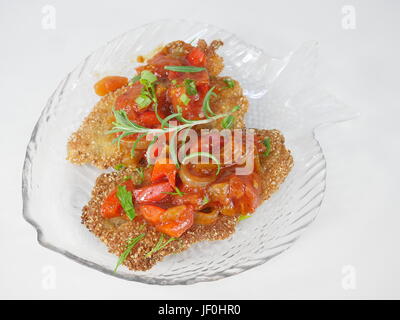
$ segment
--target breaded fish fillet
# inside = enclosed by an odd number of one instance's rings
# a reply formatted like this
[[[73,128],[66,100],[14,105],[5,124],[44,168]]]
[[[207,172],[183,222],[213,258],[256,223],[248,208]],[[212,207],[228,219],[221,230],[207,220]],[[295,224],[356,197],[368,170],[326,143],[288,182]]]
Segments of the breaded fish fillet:
[[[112,110],[115,104],[117,97],[127,91],[128,85],[104,96],[94,107],[90,114],[86,117],[78,130],[72,134],[68,142],[67,149],[67,159],[74,164],[91,164],[101,169],[105,169],[119,164],[136,165],[130,154],[132,143],[122,143],[120,148],[111,142],[116,136],[107,133],[113,126],[114,117]],[[207,57],[207,63],[206,67],[211,75],[210,85],[215,87],[215,91],[219,92],[218,97],[211,97],[211,103],[213,106],[213,111],[218,114],[228,112],[235,106],[240,106],[240,109],[234,113],[235,121],[233,128],[244,128],[244,116],[248,109],[248,99],[243,95],[243,91],[238,82],[234,81],[235,85],[230,89],[224,80],[229,79],[226,77],[217,77],[223,68],[223,59],[214,52],[223,43],[219,41],[213,41],[208,47],[204,40],[199,40],[198,45],[205,53]],[[171,51],[178,50],[183,43],[180,41],[176,41],[164,47]],[[209,128],[221,128],[222,119],[206,125]]]
[[[197,242],[207,240],[224,240],[234,233],[238,218],[220,215],[217,221],[211,225],[194,225],[177,240],[173,241],[166,246],[149,257],[145,257],[146,253],[153,249],[161,235],[154,227],[137,219],[127,222],[119,218],[115,220],[103,218],[99,210],[106,196],[122,182],[126,174],[131,174],[134,180],[139,178],[135,172],[127,170],[99,175],[92,193],[92,198],[83,209],[82,222],[92,233],[105,243],[110,252],[119,256],[124,252],[128,240],[137,236],[143,232],[147,235],[134,247],[123,263],[131,270],[148,270],[165,256],[185,250]],[[262,182],[263,200],[267,199],[276,191],[287,176],[293,165],[293,159],[289,150],[285,147],[283,135],[277,130],[257,130],[256,133],[264,137],[269,137],[271,144],[270,154],[266,157],[262,157],[261,164],[263,172],[261,176]]]

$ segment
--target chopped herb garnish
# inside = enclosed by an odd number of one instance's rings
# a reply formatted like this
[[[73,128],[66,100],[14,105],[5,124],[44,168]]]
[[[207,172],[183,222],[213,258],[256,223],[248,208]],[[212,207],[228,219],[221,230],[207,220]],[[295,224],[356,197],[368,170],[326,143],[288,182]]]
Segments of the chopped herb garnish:
[[[196,153],[192,153],[184,157],[184,158],[182,161],[183,164],[192,158],[203,157],[207,157],[213,160],[217,164],[218,168],[216,174],[217,175],[219,174],[221,167],[220,161],[213,155],[207,152],[194,152]]]
[[[151,72],[147,70],[143,70],[141,73],[140,78],[141,82],[146,81],[149,83],[155,83],[153,82],[157,81],[157,77]]]
[[[247,219],[251,217],[252,216],[248,214],[246,215],[241,215],[238,217],[238,221],[241,221]]]
[[[140,96],[135,99],[135,101],[140,109],[144,108],[148,106],[152,103],[157,103],[157,99],[155,93],[154,84],[157,80],[157,77],[151,72],[147,70],[145,70],[141,72],[139,81],[143,86],[143,88]]]
[[[134,142],[132,146],[131,153],[132,157],[134,157],[136,148],[138,143],[139,143],[140,140],[146,136],[146,134],[142,134],[138,135],[138,136]]]
[[[135,171],[138,173],[139,177],[139,183],[137,184],[142,184],[144,180],[144,169],[141,167],[137,167],[139,168],[135,168]]]
[[[184,92],[180,97],[180,99],[185,106],[187,106],[189,104],[190,100],[190,99]]]
[[[158,136],[154,136],[154,137],[150,143],[147,148],[146,154],[146,158],[149,159],[150,159],[150,156],[153,149],[152,150],[153,145],[157,142],[158,138]]]
[[[145,233],[143,233],[138,236],[129,240],[127,246],[127,247],[124,251],[120,256],[118,260],[117,264],[114,270],[114,272],[116,272],[118,268],[125,260],[133,248],[145,235]]]
[[[113,124],[114,126],[112,130],[108,131],[108,134],[117,133],[121,133],[113,142],[119,142],[123,138],[129,135],[141,133],[158,135],[162,134],[166,134],[170,132],[180,131],[198,125],[206,124],[214,121],[218,119],[223,118],[235,111],[236,106],[231,112],[223,114],[216,115],[207,119],[199,120],[188,120],[181,117],[181,111],[174,116],[179,120],[185,124],[164,128],[147,128],[140,125],[134,122],[129,119],[125,110],[113,110],[114,115],[116,120]],[[164,122],[162,118],[160,122]],[[177,115],[180,116],[178,119]]]
[[[140,74],[139,74],[135,76],[129,81],[128,85],[132,85],[138,81],[140,80],[141,76]]]
[[[146,258],[151,256],[153,254],[162,249],[171,242],[177,239],[173,237],[171,237],[166,241],[164,243],[164,234],[161,234],[159,240],[153,249],[145,255]]]
[[[203,200],[202,198],[201,206],[203,206],[209,203],[210,201],[208,197],[206,196],[208,195],[204,196]]]
[[[174,186],[175,192],[162,192],[170,195],[184,196],[185,194],[184,192],[180,191],[180,189],[179,188],[175,186],[175,188]]]
[[[268,137],[264,139],[263,144],[265,145],[266,149],[266,150],[263,154],[264,156],[268,156],[270,154],[271,148],[271,142],[269,137]]]
[[[235,86],[235,82],[231,79],[224,79],[224,82],[227,84],[227,88],[233,88]]]
[[[197,90],[196,85],[194,80],[189,79],[185,79],[184,82],[185,87],[187,95],[192,96],[197,94]]]
[[[176,85],[177,84],[177,80],[175,79],[171,81],[171,83],[172,85]]]
[[[124,164],[118,164],[114,166],[114,169],[118,171],[122,170],[125,166]]]
[[[124,176],[123,180],[126,181],[133,179],[132,178],[132,176],[131,175],[128,175]]]
[[[233,126],[234,122],[235,119],[233,115],[229,115],[223,119],[221,124],[224,129],[229,129]]]
[[[209,89],[209,90],[206,94],[203,101],[203,105],[202,109],[204,114],[206,117],[206,118],[210,118],[216,115],[211,109],[210,104],[210,99],[212,95],[215,96],[217,95],[213,92],[213,91],[215,87],[214,85],[213,87]]]
[[[135,101],[140,109],[144,108],[148,106],[152,103],[152,99],[147,96],[148,95],[143,94],[136,98]]]
[[[132,200],[132,194],[131,192],[127,190],[125,185],[119,185],[117,188],[117,194],[116,194],[120,202],[123,209],[130,220],[134,219],[136,215]]]
[[[205,110],[209,113],[215,115],[211,116],[207,115],[207,119],[197,120],[191,120],[185,119],[182,115],[182,109],[178,107],[178,112],[171,115],[162,120],[157,113],[157,100],[155,97],[153,106],[157,117],[161,124],[161,128],[147,128],[131,121],[128,117],[125,110],[113,110],[115,118],[115,123],[114,121],[112,130],[108,131],[108,134],[119,133],[118,137],[113,140],[113,143],[117,142],[119,146],[122,139],[130,135],[139,134],[135,142],[137,142],[148,134],[154,136],[153,140],[148,147],[145,157],[149,158],[151,147],[157,140],[160,135],[171,133],[178,134],[180,131],[191,128],[195,126],[209,123],[225,117],[239,109],[239,106],[235,106],[230,112],[216,115],[210,108],[208,102],[203,106],[203,110]],[[175,118],[183,124],[175,126],[169,126],[168,121]],[[213,88],[212,87],[208,93],[208,100],[212,93]],[[134,149],[137,143],[134,143],[131,154],[134,154]],[[152,88],[152,92],[154,92],[154,86],[149,86]]]
[[[207,70],[203,67],[187,66],[165,66],[164,69],[177,72],[186,72],[190,73],[199,72],[205,70]]]

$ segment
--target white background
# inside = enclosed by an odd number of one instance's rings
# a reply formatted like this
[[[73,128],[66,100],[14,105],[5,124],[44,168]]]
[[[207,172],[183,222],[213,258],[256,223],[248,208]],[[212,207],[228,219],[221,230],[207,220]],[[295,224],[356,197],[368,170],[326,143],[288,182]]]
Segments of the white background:
[[[348,298],[400,298],[400,169],[400,127],[399,58],[400,1],[238,1],[228,0],[174,1],[98,1],[16,1],[0,0],[0,86],[1,90],[0,133],[1,158],[0,193],[0,298],[76,298],[183,299]],[[267,263],[244,273],[216,282],[171,287],[151,286],[117,279],[80,265],[38,245],[34,229],[22,219],[21,174],[26,146],[35,123],[47,99],[65,75],[86,56],[107,41],[130,29],[155,20],[168,17],[192,19],[213,24],[228,30],[272,54],[282,54],[309,40],[317,40],[320,44],[319,77],[326,88],[362,114],[355,120],[320,129],[317,134],[327,158],[328,175],[326,196],[317,219],[291,249]],[[56,8],[56,30],[42,29],[42,7],[51,4]],[[342,27],[343,5],[353,5],[356,15],[356,28],[348,31]],[[342,287],[348,265],[355,271],[355,288]],[[45,276],[50,268],[56,272],[55,287],[46,285]]]

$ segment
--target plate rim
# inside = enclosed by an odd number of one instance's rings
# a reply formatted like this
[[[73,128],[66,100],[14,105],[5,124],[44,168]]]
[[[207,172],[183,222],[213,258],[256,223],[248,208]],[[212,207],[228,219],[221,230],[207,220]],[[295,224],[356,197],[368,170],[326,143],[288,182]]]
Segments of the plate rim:
[[[138,275],[133,272],[130,274],[125,274],[115,273],[99,264],[80,257],[66,250],[52,244],[44,240],[44,234],[40,226],[35,220],[30,213],[29,206],[30,199],[29,194],[29,179],[32,175],[32,169],[31,165],[32,159],[32,154],[35,149],[37,135],[39,131],[39,126],[42,120],[50,109],[52,100],[58,91],[67,83],[70,76],[81,67],[82,62],[86,61],[96,52],[102,48],[107,46],[114,41],[121,38],[128,33],[155,24],[165,22],[177,22],[182,21],[189,22],[188,20],[182,19],[160,19],[136,27],[129,30],[118,35],[93,51],[64,77],[51,95],[37,120],[33,130],[28,144],[26,150],[22,173],[22,197],[23,203],[22,214],[24,219],[36,230],[38,243],[43,247],[60,254],[80,264],[108,275],[125,280],[154,285],[185,285],[203,282],[208,282],[230,277],[261,265],[292,247],[292,246],[301,235],[303,230],[311,224],[317,217],[325,196],[327,171],[326,164],[326,160],[320,143],[316,137],[316,131],[321,125],[314,127],[312,131],[312,138],[318,149],[318,154],[322,155],[320,161],[323,165],[320,171],[324,173],[321,179],[323,186],[320,196],[321,198],[315,210],[314,216],[305,224],[300,227],[301,232],[294,238],[290,242],[291,245],[278,251],[272,255],[266,258],[253,259],[252,261],[260,260],[251,264],[252,265],[234,269],[236,271],[229,273],[217,271],[206,277],[183,279],[185,280],[167,280],[154,277],[147,277],[144,275]],[[190,21],[192,23],[216,28],[225,33],[236,36],[232,33],[212,24],[195,21]],[[250,47],[260,52],[265,54],[265,51],[238,38],[244,43]],[[342,122],[340,121],[335,121],[331,123]]]

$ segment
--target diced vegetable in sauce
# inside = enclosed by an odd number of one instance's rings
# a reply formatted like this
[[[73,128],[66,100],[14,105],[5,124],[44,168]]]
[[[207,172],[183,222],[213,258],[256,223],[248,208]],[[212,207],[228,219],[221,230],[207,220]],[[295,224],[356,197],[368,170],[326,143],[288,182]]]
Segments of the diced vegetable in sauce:
[[[160,231],[172,237],[179,237],[194,224],[207,225],[215,223],[220,215],[239,216],[253,212],[259,204],[261,196],[259,171],[243,176],[235,176],[235,169],[237,165],[221,166],[213,160],[208,164],[181,164],[180,167],[164,158],[159,158],[151,167],[144,170],[140,186],[125,182],[126,187],[132,194],[132,198],[136,211],[136,219],[143,219]],[[206,68],[207,58],[202,49],[183,43],[181,50],[176,51],[165,48],[148,60],[147,64],[137,68],[135,80],[128,83],[128,79],[121,77],[107,77],[96,83],[96,93],[104,95],[128,84],[127,89],[116,99],[115,110],[124,111],[128,119],[139,126],[156,129],[163,128],[163,120],[168,117],[175,120],[184,118],[186,123],[211,117],[216,115],[213,111],[210,99],[218,94],[214,87],[210,88],[210,76]],[[122,217],[123,211],[116,195],[115,189],[106,198],[102,206],[102,214],[104,218]],[[122,141],[135,141],[136,150],[146,150],[150,143],[138,133],[120,137]],[[196,147],[200,156],[203,146],[218,143],[223,150],[224,146],[221,140],[214,140],[210,136],[198,140]],[[257,152],[265,152],[265,143],[256,140]],[[225,128],[233,123],[235,117],[231,116],[224,119]],[[120,133],[114,133],[118,138]]]
[[[95,84],[95,91],[99,96],[103,96],[120,88],[128,84],[128,78],[124,77],[116,76],[109,76],[102,79]]]

